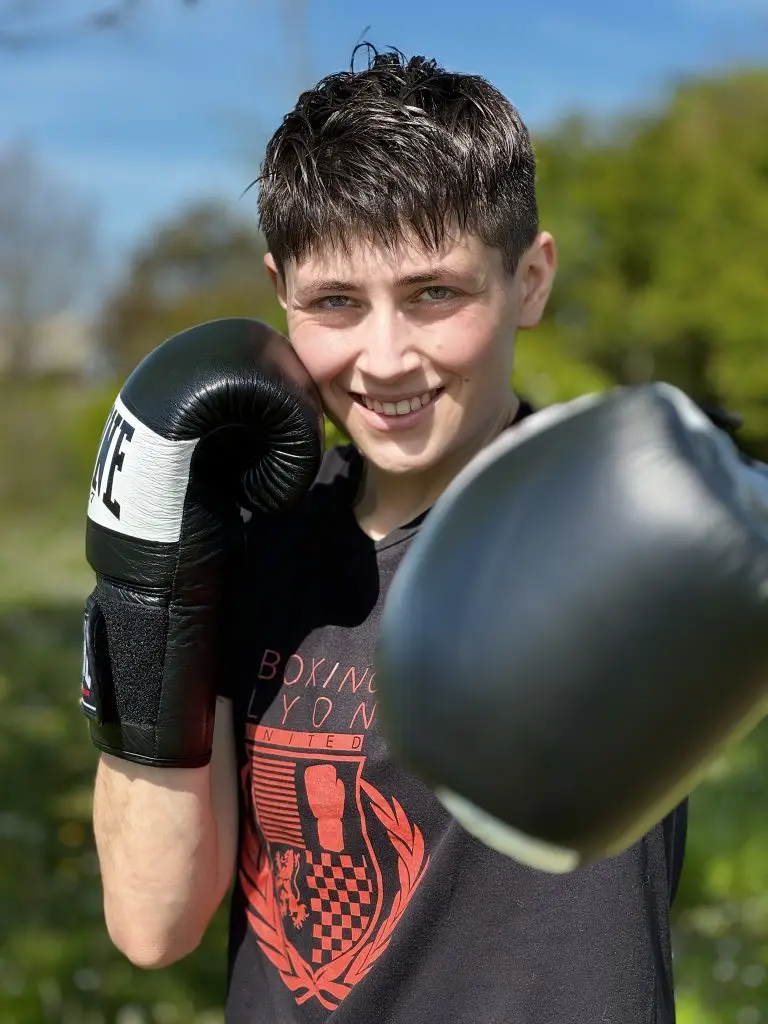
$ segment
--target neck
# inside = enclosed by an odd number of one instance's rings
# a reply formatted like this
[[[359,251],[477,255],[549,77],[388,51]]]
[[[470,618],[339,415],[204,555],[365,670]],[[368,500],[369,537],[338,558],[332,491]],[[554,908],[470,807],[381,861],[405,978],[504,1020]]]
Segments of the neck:
[[[476,454],[499,435],[516,415],[519,405],[517,397],[510,394],[510,404],[489,422],[482,434],[474,438],[472,443],[465,446],[426,471],[415,474],[388,474],[367,461],[362,491],[355,512],[357,521],[365,533],[374,540],[380,540],[399,527],[403,526],[431,508],[453,479]]]

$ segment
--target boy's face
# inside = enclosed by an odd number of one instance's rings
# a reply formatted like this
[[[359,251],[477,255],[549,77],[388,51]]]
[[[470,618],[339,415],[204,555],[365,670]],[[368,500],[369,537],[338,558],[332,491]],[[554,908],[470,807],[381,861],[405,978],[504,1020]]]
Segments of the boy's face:
[[[392,252],[364,241],[351,246],[349,254],[331,247],[285,269],[285,280],[278,273],[270,255],[265,262],[286,313],[291,342],[318,387],[327,415],[353,440],[365,457],[382,472],[407,475],[432,470],[445,460],[463,460],[481,447],[511,409],[511,379],[516,331],[538,324],[551,290],[556,261],[554,240],[543,232],[524,255],[513,277],[504,270],[501,254],[470,234],[447,239],[439,253],[430,252],[410,238]]]

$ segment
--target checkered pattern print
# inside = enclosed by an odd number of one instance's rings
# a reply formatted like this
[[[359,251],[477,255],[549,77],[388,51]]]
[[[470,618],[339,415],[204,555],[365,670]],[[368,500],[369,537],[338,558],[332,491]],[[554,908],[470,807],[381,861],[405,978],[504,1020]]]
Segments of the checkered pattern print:
[[[308,866],[307,883],[311,891],[310,907],[314,917],[312,960],[313,964],[320,965],[327,963],[353,946],[363,934],[370,920],[373,907],[372,883],[365,858],[356,864],[349,855],[323,852],[318,855],[308,850],[306,856]]]

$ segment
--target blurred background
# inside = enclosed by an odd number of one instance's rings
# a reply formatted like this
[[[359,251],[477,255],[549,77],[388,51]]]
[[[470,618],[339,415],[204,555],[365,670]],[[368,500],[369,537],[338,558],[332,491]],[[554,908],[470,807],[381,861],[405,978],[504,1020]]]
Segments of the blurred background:
[[[90,797],[95,760],[78,708],[81,606],[92,580],[83,555],[84,510],[97,439],[118,385],[143,355],[176,330],[219,315],[248,314],[285,326],[263,275],[252,182],[266,140],[301,88],[347,65],[359,39],[436,57],[451,68],[485,74],[517,104],[534,134],[539,158],[542,221],[559,239],[562,269],[545,324],[520,339],[516,387],[540,405],[623,382],[662,378],[742,414],[744,447],[768,461],[768,7],[763,0],[646,0],[642,5],[554,0],[537,5],[495,0],[425,2],[357,0],[0,0],[0,1024],[220,1024],[225,978],[225,921],[222,913],[198,953],[171,969],[141,973],[114,951],[105,935],[90,824]],[[680,1024],[768,1024],[768,728],[762,727],[720,764],[694,795],[688,855],[674,918]]]

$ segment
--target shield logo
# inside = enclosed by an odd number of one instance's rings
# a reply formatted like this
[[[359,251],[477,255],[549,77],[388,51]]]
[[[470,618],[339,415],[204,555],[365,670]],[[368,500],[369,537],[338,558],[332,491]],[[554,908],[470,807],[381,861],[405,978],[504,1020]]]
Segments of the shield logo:
[[[397,801],[389,802],[363,779],[362,735],[303,733],[260,726],[247,726],[249,758],[242,780],[248,814],[239,877],[247,899],[249,922],[261,947],[299,1003],[315,997],[328,1010],[336,1007],[389,944],[392,931],[429,863],[420,830],[410,824]],[[398,866],[385,873],[370,834],[372,826],[387,838],[387,858]]]

